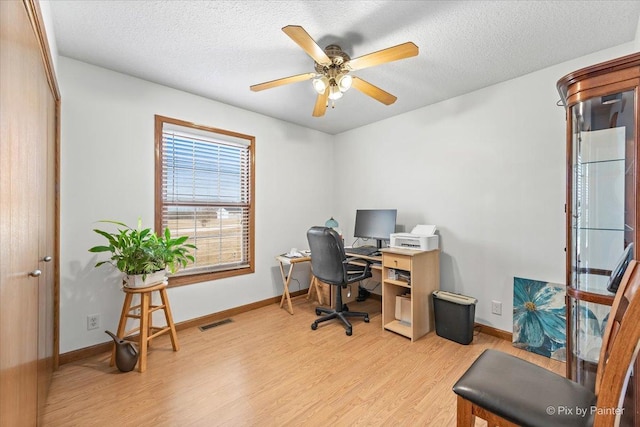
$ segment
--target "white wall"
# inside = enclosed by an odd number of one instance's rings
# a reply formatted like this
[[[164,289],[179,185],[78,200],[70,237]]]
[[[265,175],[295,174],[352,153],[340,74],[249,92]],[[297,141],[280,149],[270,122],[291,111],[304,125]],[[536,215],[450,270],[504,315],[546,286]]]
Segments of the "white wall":
[[[512,277],[517,276],[564,284],[565,125],[563,108],[555,106],[559,98],[555,86],[558,79],[571,71],[633,52],[638,41],[594,54],[332,137],[331,136],[60,56],[58,77],[62,92],[61,167],[61,353],[108,340],[102,330],[116,327],[123,296],[117,285],[117,276],[104,267],[93,269],[96,258],[86,251],[101,240],[92,231],[96,220],[108,218],[134,223],[140,216],[146,225],[153,225],[153,114],[159,114],[256,136],[256,274],[168,290],[176,322],[183,321],[282,294],[282,285],[273,256],[292,247],[307,247],[305,233],[309,225],[322,224],[331,215],[338,220],[349,244],[356,208],[398,208],[398,222],[408,230],[418,223],[438,224],[441,236],[441,288],[478,297],[476,320],[510,332],[512,328]],[[86,331],[86,315],[101,314],[101,329]],[[490,314],[490,300],[503,302],[503,316]],[[302,271],[293,289],[308,287],[306,272]],[[328,186],[327,174],[341,177]],[[338,173],[326,174],[329,164]]]
[[[54,29],[52,14],[50,8],[50,1],[45,0],[41,0],[38,4],[39,5],[44,23],[44,30],[45,30],[50,52],[54,70],[57,76],[58,70],[58,52]]]
[[[179,322],[281,295],[283,286],[274,256],[292,247],[307,248],[305,233],[309,226],[322,223],[331,215],[331,186],[326,184],[326,169],[320,165],[329,165],[332,158],[332,136],[321,133],[67,58],[60,56],[58,77],[62,95],[61,148],[61,244],[60,353],[108,341],[104,329],[116,330],[124,294],[118,288],[118,276],[107,266],[94,269],[97,257],[86,249],[102,242],[101,237],[91,231],[99,219],[115,219],[134,225],[140,216],[144,225],[152,227],[154,215],[154,113],[256,136],[256,249],[255,274],[169,289],[174,321]],[[86,316],[100,313],[101,328],[87,332]],[[308,286],[308,271],[300,270],[299,282],[302,289]],[[299,289],[296,282],[292,290]]]
[[[555,85],[561,77],[577,69],[633,52],[633,42],[625,45],[552,67],[427,107],[337,135],[334,144],[334,162],[343,180],[335,183],[335,218],[340,222],[347,244],[352,240],[355,212],[359,208],[398,208],[398,221],[408,232],[417,224],[437,224],[441,238],[441,289],[478,297],[475,321],[508,331],[512,331],[513,276],[565,284],[565,109],[555,105],[560,98]],[[502,316],[491,314],[491,300],[502,301]]]
[[[640,51],[640,18],[638,21],[635,37],[635,51]]]

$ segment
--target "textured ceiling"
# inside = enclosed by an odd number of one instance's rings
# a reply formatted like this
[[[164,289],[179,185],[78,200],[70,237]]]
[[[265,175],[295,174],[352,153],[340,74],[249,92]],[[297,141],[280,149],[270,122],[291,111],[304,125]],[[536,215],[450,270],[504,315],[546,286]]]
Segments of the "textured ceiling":
[[[640,17],[640,1],[257,1],[112,1],[52,0],[50,6],[59,54],[324,132],[335,134],[428,105],[600,50],[633,41]],[[418,56],[361,70],[353,73],[398,97],[394,105],[386,106],[352,89],[320,118],[311,117],[316,95],[310,82],[300,82],[259,92],[250,92],[249,85],[313,71],[313,60],[280,29],[287,25],[301,25],[323,49],[327,44],[338,44],[353,58],[408,41],[414,42],[421,49]]]

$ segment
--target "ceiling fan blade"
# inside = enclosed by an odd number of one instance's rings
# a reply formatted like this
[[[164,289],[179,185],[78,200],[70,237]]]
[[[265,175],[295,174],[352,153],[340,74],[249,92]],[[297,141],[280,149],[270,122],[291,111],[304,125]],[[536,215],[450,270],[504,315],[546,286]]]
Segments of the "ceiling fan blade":
[[[395,96],[358,77],[353,77],[352,83],[352,87],[386,105],[390,105],[394,103],[397,99]]]
[[[333,62],[326,54],[323,49],[319,47],[315,41],[311,37],[302,26],[289,25],[281,29],[295,42],[317,63],[323,65],[329,65]]]
[[[287,84],[294,83],[302,81],[309,80],[316,76],[316,73],[304,73],[306,74],[301,74],[279,79],[266,82],[250,86],[251,91],[259,91],[276,87]]]
[[[326,111],[329,92],[328,86],[323,94],[318,94],[314,108],[312,116],[315,117],[320,117],[324,115]]]
[[[353,71],[377,65],[411,57],[418,55],[419,51],[418,47],[413,42],[407,42],[402,44],[375,52],[352,59],[345,64],[345,67]]]

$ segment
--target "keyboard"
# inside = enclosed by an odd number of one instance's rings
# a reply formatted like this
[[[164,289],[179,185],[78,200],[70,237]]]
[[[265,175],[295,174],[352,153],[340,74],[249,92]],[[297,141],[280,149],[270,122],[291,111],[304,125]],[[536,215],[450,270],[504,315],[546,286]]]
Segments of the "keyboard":
[[[374,246],[361,246],[359,247],[345,248],[345,252],[349,254],[353,254],[365,256],[370,256],[377,252],[378,252],[378,248]]]

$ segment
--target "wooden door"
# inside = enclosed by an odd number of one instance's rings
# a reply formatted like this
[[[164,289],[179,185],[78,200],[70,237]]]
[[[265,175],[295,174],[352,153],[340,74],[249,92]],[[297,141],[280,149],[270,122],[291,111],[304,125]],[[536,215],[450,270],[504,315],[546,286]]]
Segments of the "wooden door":
[[[43,63],[42,33],[38,32],[37,3],[14,1],[0,1],[0,426],[32,426],[38,423],[38,407],[43,406],[53,365],[54,347],[54,292],[55,273],[54,262],[44,262],[44,256],[54,256],[56,221],[55,197],[57,141],[57,94],[50,85],[51,73]]]
[[[39,263],[42,274],[39,278],[38,289],[39,316],[38,333],[38,413],[42,413],[51,381],[55,363],[54,337],[55,329],[54,307],[56,303],[54,282],[57,272],[55,267],[57,263],[56,240],[56,217],[57,147],[57,106],[53,96],[48,96],[43,102],[41,114],[46,118],[46,127],[43,131],[38,158],[41,170],[38,195],[40,216],[39,233]]]

